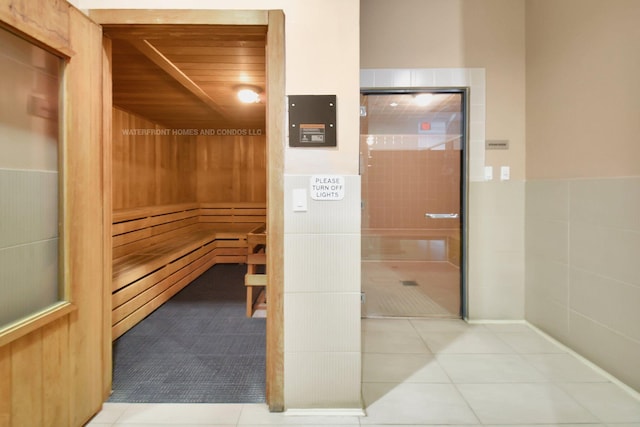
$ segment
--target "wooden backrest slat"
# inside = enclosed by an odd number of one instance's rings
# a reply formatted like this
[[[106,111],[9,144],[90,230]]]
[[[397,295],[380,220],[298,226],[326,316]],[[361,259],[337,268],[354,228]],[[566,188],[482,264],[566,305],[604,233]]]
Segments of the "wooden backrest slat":
[[[200,215],[212,215],[214,216],[219,215],[251,215],[262,216],[266,215],[266,208],[200,208]]]
[[[152,227],[154,226],[179,220],[187,218],[197,218],[199,215],[199,209],[193,209],[189,210],[162,214],[158,215],[155,215],[150,218]]]
[[[127,254],[143,250],[148,247],[152,246],[164,241],[169,240],[199,229],[198,224],[186,224],[186,225],[166,231],[162,233],[151,235],[147,238],[135,241],[119,246],[113,248],[113,259],[118,258]]]
[[[200,203],[200,208],[260,208],[265,208],[266,202],[207,202],[205,203]]]
[[[198,223],[198,216],[192,216],[186,218],[175,221],[164,223],[151,227],[153,236],[161,235],[167,232],[189,226]]]
[[[118,223],[128,221],[156,215],[162,215],[168,213],[176,212],[199,208],[199,203],[186,203],[184,204],[162,205],[117,210],[113,212],[112,223]]]
[[[129,243],[168,232],[175,229],[179,229],[186,226],[198,223],[198,217],[192,217],[187,218],[152,226],[145,223],[147,227],[125,233],[113,236],[113,247],[117,247]]]
[[[200,216],[200,222],[207,223],[253,223],[257,224],[265,222],[264,216],[252,216],[235,215],[231,216]]]
[[[144,218],[128,221],[117,223],[113,223],[112,228],[112,234],[114,237],[121,234],[128,233],[134,231],[143,229],[150,226],[150,220],[149,216]]]
[[[208,224],[214,227],[210,230],[220,231],[238,232],[253,224],[257,226],[266,221],[266,210],[265,203],[255,202],[221,202],[217,203],[193,203],[153,206],[114,211],[113,216],[112,232],[113,238],[113,257],[118,258],[134,252],[139,251],[169,239],[174,239],[183,234],[198,230],[209,230]]]
[[[133,242],[138,241],[151,237],[152,233],[152,229],[147,227],[148,228],[144,228],[115,236],[113,236],[113,246],[114,248],[128,244]]]

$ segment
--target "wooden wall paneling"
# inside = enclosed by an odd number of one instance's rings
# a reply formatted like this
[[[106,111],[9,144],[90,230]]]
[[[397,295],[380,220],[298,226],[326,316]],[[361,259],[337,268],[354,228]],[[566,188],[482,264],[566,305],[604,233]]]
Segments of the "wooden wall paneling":
[[[117,108],[113,108],[112,140],[113,168],[113,210],[138,207],[193,202],[196,197],[196,137],[187,135],[175,135],[172,129],[168,129],[143,118]],[[126,133],[138,130],[145,130],[150,134],[130,135]]]
[[[103,322],[104,316],[103,287],[107,285],[104,276],[104,230],[102,156],[102,35],[101,28],[76,9],[70,8],[70,38],[75,55],[66,67],[65,115],[66,123],[64,127],[65,149],[64,154],[66,190],[64,196],[64,230],[66,245],[66,275],[71,287],[71,299],[78,309],[70,315],[68,359],[70,364],[71,406],[71,426],[82,425],[100,409],[103,401]]]
[[[124,169],[123,157],[124,155],[124,138],[122,134],[122,130],[124,126],[125,113],[117,108],[113,108],[111,117],[112,123],[112,138],[111,143],[112,159],[111,157],[112,167],[111,199],[112,209],[124,206],[124,188],[122,188]]]
[[[197,198],[199,202],[262,202],[266,201],[266,136],[197,136]]]
[[[50,426],[63,426],[70,425],[70,407],[69,403],[71,395],[68,381],[71,377],[71,373],[67,351],[69,344],[68,318],[66,317],[42,327],[42,347],[43,393],[43,425]]]
[[[0,20],[41,42],[43,46],[48,45],[69,56],[73,53],[70,48],[68,2],[62,1],[5,0],[0,0]]]
[[[268,26],[266,55],[267,61],[267,160],[268,164],[267,177],[267,213],[267,245],[268,249],[267,264],[269,283],[267,290],[267,317],[266,326],[267,330],[266,369],[266,399],[271,411],[284,411],[284,247],[284,184],[285,100],[285,19],[283,11],[275,10],[268,13]]]
[[[42,335],[41,330],[37,330],[11,343],[11,378],[12,426],[28,426],[43,425],[43,393],[42,342]]]
[[[100,28],[65,2],[1,0],[0,5],[0,18],[4,23],[14,27],[46,46],[71,58],[65,72],[65,117],[63,153],[63,188],[65,259],[64,272],[71,299],[76,308],[72,315],[65,314],[26,335],[0,347],[0,424],[13,426],[60,425],[81,425],[99,410],[102,401],[99,391],[101,387],[102,291],[103,286],[102,251],[102,193],[100,183],[101,166],[99,125],[101,117],[100,94]],[[69,324],[71,316],[75,319],[71,329]]]
[[[102,36],[102,92],[103,100],[102,117],[103,123],[102,130],[103,134],[102,155],[103,165],[102,169],[103,177],[103,211],[104,221],[103,228],[104,244],[103,249],[104,253],[103,257],[104,267],[103,275],[104,279],[103,294],[103,353],[102,357],[103,365],[103,400],[107,400],[112,390],[112,367],[113,369],[111,330],[110,326],[112,305],[111,304],[111,289],[108,285],[112,277],[112,248],[113,184],[112,173],[113,169],[112,162],[113,151],[112,136],[112,115],[108,112],[113,112],[112,105],[111,40]]]
[[[11,412],[12,400],[11,393],[12,388],[11,375],[11,345],[7,345],[5,346],[0,346],[0,427],[7,427],[11,426]]]
[[[226,154],[224,149],[224,145],[220,143],[219,137],[197,136],[197,169],[198,175],[197,182],[198,202],[210,202],[226,200],[232,196],[231,191],[231,168],[229,162],[216,162],[216,159],[223,159]]]

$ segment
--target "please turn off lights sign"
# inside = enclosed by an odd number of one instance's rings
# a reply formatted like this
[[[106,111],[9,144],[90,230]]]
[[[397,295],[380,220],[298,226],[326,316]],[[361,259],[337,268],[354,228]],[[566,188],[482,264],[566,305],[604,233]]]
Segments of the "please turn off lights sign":
[[[343,200],[345,193],[345,181],[344,176],[334,175],[315,175],[311,177],[310,186],[310,195],[313,200],[322,201],[332,201]]]

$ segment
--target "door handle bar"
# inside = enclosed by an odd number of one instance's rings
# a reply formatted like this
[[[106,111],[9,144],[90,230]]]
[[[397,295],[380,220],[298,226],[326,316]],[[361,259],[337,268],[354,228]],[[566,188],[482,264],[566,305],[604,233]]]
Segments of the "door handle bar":
[[[425,217],[431,218],[434,219],[455,219],[459,218],[459,214],[455,213],[425,213]]]

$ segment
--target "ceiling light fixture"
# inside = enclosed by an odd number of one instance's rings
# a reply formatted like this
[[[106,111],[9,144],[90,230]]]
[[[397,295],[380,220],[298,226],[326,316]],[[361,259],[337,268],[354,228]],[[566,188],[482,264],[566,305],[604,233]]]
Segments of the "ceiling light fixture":
[[[419,106],[426,106],[430,104],[433,98],[433,94],[427,93],[424,93],[416,95],[414,99],[416,104]]]
[[[397,107],[399,104],[396,102],[391,102],[389,105],[392,107]]]
[[[256,103],[260,102],[260,96],[259,92],[260,92],[259,88],[255,87],[246,86],[242,86],[237,88],[237,95],[239,100],[243,103]]]

